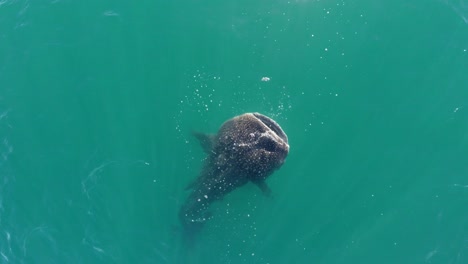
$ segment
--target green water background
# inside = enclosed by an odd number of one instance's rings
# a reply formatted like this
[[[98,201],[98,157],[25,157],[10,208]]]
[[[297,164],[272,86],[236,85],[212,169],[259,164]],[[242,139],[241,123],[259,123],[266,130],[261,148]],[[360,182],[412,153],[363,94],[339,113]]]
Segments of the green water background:
[[[0,263],[458,263],[468,263],[468,5],[465,0],[327,1],[290,0],[256,1],[145,1],[1,0],[0,5]],[[182,189],[198,174],[204,154],[190,134],[191,129],[214,133],[225,120],[240,113],[258,111],[275,119],[288,134],[291,150],[285,165],[267,181],[275,194],[272,199],[264,197],[255,186],[249,185],[235,191],[212,208],[214,217],[205,227],[195,247],[184,261],[181,257],[177,212],[187,193]]]

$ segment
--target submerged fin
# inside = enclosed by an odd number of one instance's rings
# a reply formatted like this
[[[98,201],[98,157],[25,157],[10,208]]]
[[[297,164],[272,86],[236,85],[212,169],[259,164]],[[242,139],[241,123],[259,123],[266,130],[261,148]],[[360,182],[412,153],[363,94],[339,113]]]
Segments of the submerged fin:
[[[198,139],[203,149],[206,153],[211,153],[213,150],[214,143],[215,139],[215,135],[211,134],[207,134],[196,132],[191,133]]]
[[[270,197],[272,193],[271,189],[269,187],[265,181],[266,180],[260,180],[258,181],[253,181],[254,184],[258,186],[265,196]]]
[[[187,185],[185,189],[185,190],[189,190],[193,188],[194,188],[197,183],[197,179],[194,180]]]

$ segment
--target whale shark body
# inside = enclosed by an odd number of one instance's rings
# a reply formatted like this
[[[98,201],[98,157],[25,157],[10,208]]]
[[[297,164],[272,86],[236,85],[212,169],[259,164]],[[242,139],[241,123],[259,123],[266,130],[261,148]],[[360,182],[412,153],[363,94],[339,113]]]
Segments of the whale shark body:
[[[200,142],[207,156],[199,176],[186,188],[190,192],[185,202],[181,207],[179,213],[179,219],[182,225],[185,238],[189,243],[193,243],[194,236],[199,233],[203,226],[211,217],[209,210],[210,205],[215,201],[219,200],[232,191],[250,182],[255,183],[267,196],[272,192],[264,180],[282,166],[289,152],[288,138],[280,126],[272,119],[259,113],[246,113],[228,120],[221,126],[217,134],[212,135],[199,133],[192,133]]]

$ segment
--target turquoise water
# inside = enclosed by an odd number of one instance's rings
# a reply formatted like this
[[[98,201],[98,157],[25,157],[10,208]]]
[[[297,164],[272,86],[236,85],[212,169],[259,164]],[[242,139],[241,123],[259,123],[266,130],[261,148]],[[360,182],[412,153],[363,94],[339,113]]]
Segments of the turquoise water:
[[[464,0],[389,1],[160,1],[39,1],[2,0],[0,4],[0,263],[458,263],[468,263],[468,3]],[[265,197],[254,184],[239,188],[212,207],[213,217],[206,225],[194,248],[188,251],[181,244],[177,213],[187,194],[184,187],[198,175],[205,153],[189,132],[195,130],[214,134],[225,120],[246,112],[260,112],[275,119],[288,134],[291,150],[284,166],[268,179],[274,197]]]

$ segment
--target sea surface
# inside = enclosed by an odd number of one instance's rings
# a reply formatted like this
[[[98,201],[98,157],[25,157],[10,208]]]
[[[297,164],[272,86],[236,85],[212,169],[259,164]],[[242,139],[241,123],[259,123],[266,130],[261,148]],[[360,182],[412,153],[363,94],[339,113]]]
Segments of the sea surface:
[[[458,264],[468,263],[468,0],[372,0],[350,1],[320,0],[150,1],[0,0],[0,264],[69,263],[263,263]],[[284,165],[267,180],[273,195],[267,198],[253,183],[239,188],[211,206],[212,218],[208,220],[192,248],[182,245],[178,213],[188,194],[185,187],[198,176],[206,155],[190,132],[216,133],[225,120],[247,112],[259,112],[276,120],[289,137],[290,152]]]

